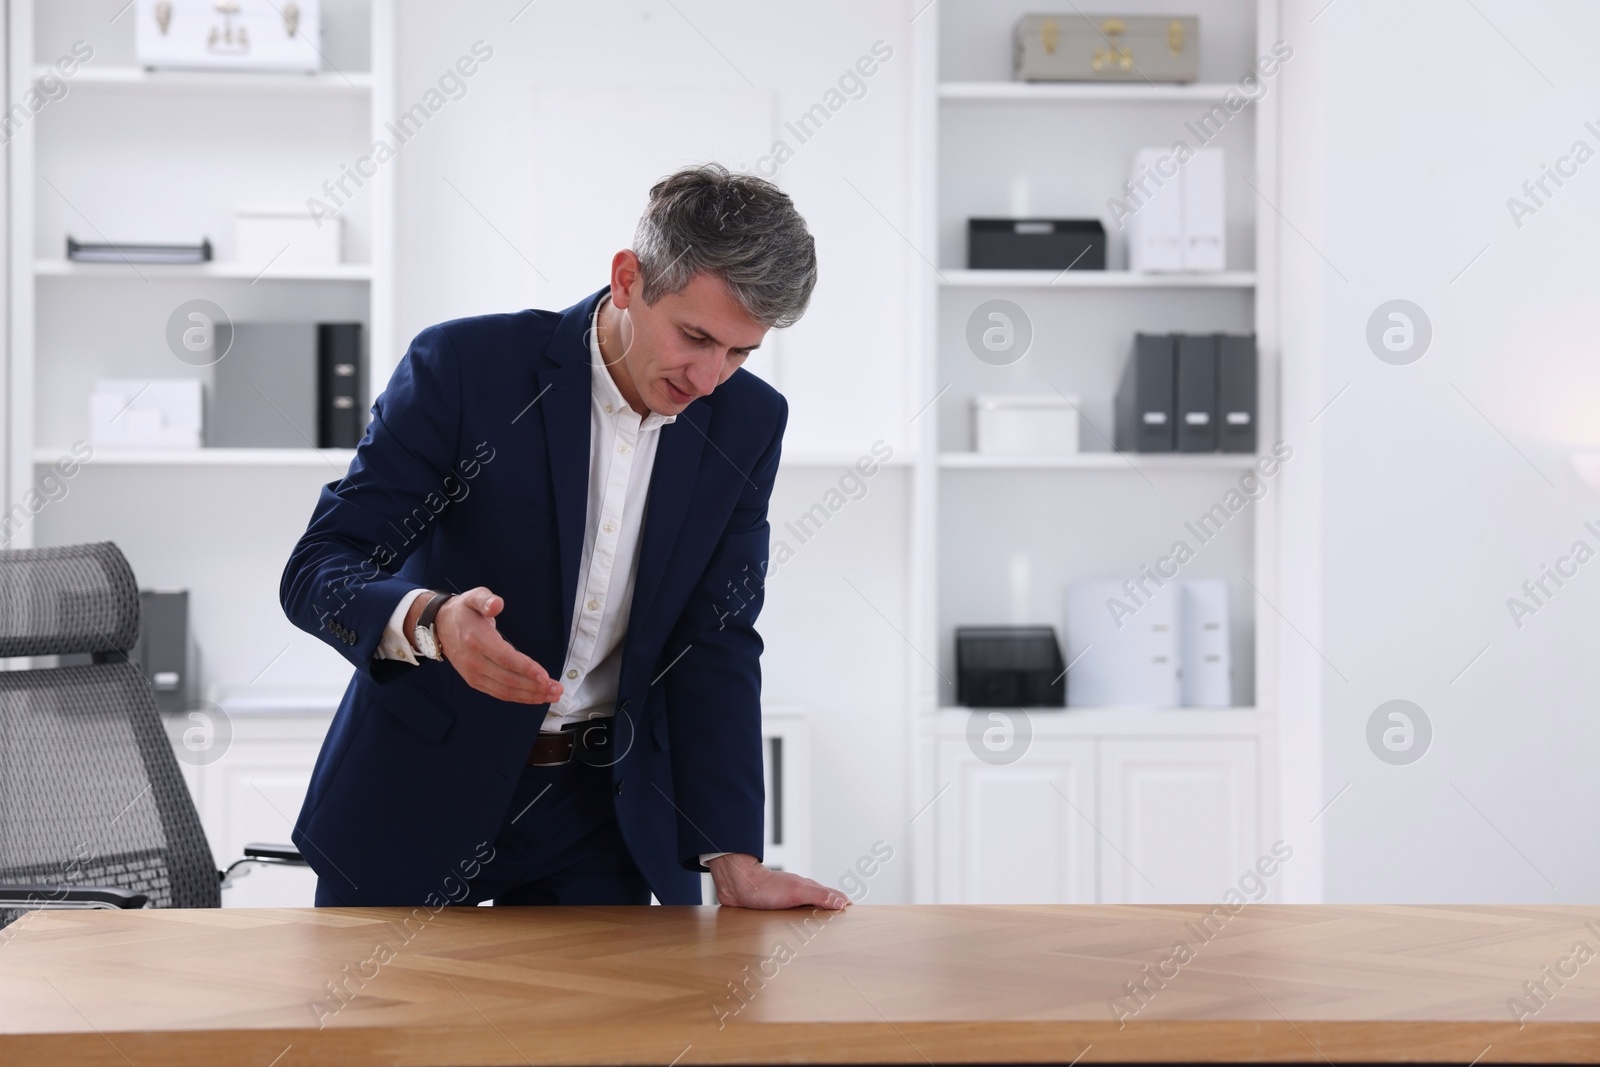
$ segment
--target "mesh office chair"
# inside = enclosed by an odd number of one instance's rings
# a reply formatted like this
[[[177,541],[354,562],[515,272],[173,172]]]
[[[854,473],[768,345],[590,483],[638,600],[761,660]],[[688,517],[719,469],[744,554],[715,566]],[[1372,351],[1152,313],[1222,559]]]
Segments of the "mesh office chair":
[[[46,908],[219,907],[225,878],[241,865],[259,863],[303,864],[293,846],[246,846],[246,858],[218,873],[192,799],[155,706],[149,682],[126,657],[139,632],[139,596],[132,570],[116,545],[109,542],[65,547],[0,551],[0,657],[92,654],[90,664],[0,672],[0,929],[28,910]]]

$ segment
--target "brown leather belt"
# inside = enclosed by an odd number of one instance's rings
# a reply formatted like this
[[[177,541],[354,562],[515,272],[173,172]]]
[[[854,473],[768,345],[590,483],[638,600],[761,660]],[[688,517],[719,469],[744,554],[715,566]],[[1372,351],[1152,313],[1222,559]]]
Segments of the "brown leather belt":
[[[564,764],[571,760],[575,747],[574,733],[570,731],[564,731],[560,733],[540,733],[530,750],[527,759],[528,765],[543,766]]]
[[[583,751],[595,753],[596,759],[588,761],[607,765],[610,760],[609,743],[610,719],[606,717],[565,724],[559,732],[541,732],[529,750],[526,763],[536,766],[554,766],[570,762]]]

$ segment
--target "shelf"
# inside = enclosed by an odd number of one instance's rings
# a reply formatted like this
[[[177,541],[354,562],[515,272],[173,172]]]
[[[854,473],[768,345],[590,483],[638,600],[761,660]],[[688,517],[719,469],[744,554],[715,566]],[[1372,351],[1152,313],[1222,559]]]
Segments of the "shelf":
[[[1222,101],[1230,92],[1238,92],[1238,86],[1232,83],[1211,83],[1163,84],[1106,82],[1038,83],[1005,81],[955,81],[941,83],[938,89],[939,99],[953,101],[1001,101],[1038,103],[1065,102],[1202,102]]]
[[[194,264],[108,263],[86,263],[57,259],[42,259],[34,261],[34,274],[38,277],[81,278],[111,278],[141,280],[194,280],[201,279],[259,281],[316,281],[367,282],[373,278],[372,265],[351,263],[325,266],[270,266],[264,274],[260,267],[251,268],[242,263],[222,261]]]
[[[1258,459],[1257,454],[1237,453],[1205,453],[1199,454],[1092,452],[1057,455],[1012,455],[969,452],[946,452],[939,455],[938,464],[942,469],[965,470],[1031,469],[1070,470],[1129,470],[1156,469],[1165,471],[1178,470],[1242,470],[1252,467]]]
[[[133,449],[120,449],[103,446],[95,448],[90,459],[81,461],[84,466],[118,465],[127,466],[227,466],[334,467],[343,472],[354,456],[354,449],[268,448]],[[52,464],[62,457],[73,454],[68,446],[34,449],[34,463],[38,465]]]
[[[1257,275],[1252,271],[1236,271],[1186,274],[1138,273],[1122,270],[1081,270],[1077,271],[1031,270],[946,270],[941,271],[941,284],[950,287],[1035,288],[1255,288]]]
[[[331,717],[337,710],[344,694],[344,687],[263,685],[215,685],[208,694],[209,700],[229,716],[282,716]]]
[[[325,466],[330,462],[342,468],[347,466],[354,455],[354,449],[271,448],[118,449],[101,446],[85,465],[174,466]],[[813,453],[781,457],[780,466],[794,468],[851,468],[862,455],[841,453],[836,455]],[[54,463],[60,457],[72,454],[69,446],[54,448],[35,448],[34,462],[41,465]],[[911,460],[898,454],[887,462],[878,461],[883,467],[910,467]]]
[[[905,450],[898,451],[887,461],[879,459],[866,450],[858,452],[808,452],[784,453],[780,455],[780,467],[805,468],[839,468],[854,467],[859,460],[866,458],[875,462],[881,467],[900,468],[910,468],[914,462],[910,453]]]
[[[1256,736],[1270,720],[1270,715],[1252,707],[1220,708],[1068,707],[1041,707],[1020,709],[940,707],[933,723],[935,733],[944,737],[965,737],[971,715],[995,711],[1015,713],[1025,712],[1034,737],[1193,736]]]
[[[132,66],[97,67],[85,64],[69,78],[62,78],[53,66],[36,65],[33,72],[36,79],[48,74],[62,80],[71,88],[94,88],[178,90],[204,95],[225,92],[269,93],[294,95],[307,94],[330,96],[369,96],[374,81],[370,72],[321,72],[314,74],[281,73],[250,71],[154,71]]]

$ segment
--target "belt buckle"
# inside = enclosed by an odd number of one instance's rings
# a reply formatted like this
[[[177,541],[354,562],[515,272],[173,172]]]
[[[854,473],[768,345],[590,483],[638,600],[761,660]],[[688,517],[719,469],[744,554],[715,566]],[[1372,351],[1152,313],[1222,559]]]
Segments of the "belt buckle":
[[[561,732],[573,732],[573,750],[571,758],[590,766],[608,766],[613,762],[611,755],[612,742],[609,716],[597,716],[589,719],[562,725]]]

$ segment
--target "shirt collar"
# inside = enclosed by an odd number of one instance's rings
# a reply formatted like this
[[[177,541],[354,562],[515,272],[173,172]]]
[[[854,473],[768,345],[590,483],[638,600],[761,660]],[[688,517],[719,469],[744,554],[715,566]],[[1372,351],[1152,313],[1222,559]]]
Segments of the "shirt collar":
[[[589,340],[593,392],[610,415],[616,416],[624,412],[632,414],[632,410],[618,388],[603,360],[598,340],[598,317],[600,309],[609,300],[608,296],[602,298],[591,317]],[[650,412],[641,419],[640,430],[648,430],[673,423],[677,416]]]

